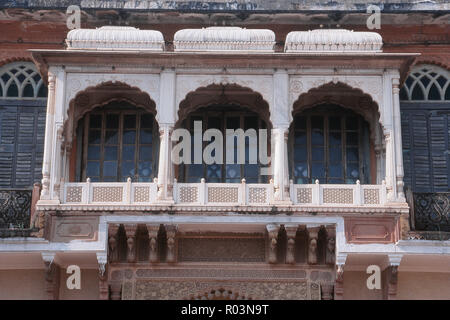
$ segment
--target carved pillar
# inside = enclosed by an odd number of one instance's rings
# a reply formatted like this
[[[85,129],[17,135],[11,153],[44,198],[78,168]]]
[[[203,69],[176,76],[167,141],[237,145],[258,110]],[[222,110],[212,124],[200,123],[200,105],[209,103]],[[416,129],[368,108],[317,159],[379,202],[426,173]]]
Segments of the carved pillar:
[[[125,224],[125,229],[127,240],[127,261],[131,263],[136,261],[136,235],[137,225],[135,224],[127,224],[126,226]]]
[[[274,202],[277,203],[290,203],[289,185],[288,168],[288,155],[287,151],[288,127],[280,127],[272,129],[272,133],[274,141],[274,147],[272,152],[273,166],[274,192]]]
[[[393,266],[389,266],[386,270],[387,293],[387,299],[390,300],[396,300],[397,292],[398,271],[398,266],[394,265]]]
[[[110,286],[110,299],[113,300],[121,300],[121,294],[122,284],[119,282],[112,282]]]
[[[47,200],[51,199],[50,188],[50,181],[51,163],[53,148],[53,131],[54,125],[55,103],[55,86],[56,78],[53,71],[49,70],[48,75],[48,90],[47,109],[46,118],[45,135],[44,148],[42,170],[42,184],[41,199]]]
[[[287,236],[287,246],[286,259],[286,263],[290,264],[294,264],[295,262],[295,242],[298,225],[285,225],[285,228]]]
[[[322,283],[321,286],[321,299],[324,300],[333,300],[333,293],[334,285],[331,283]]]
[[[47,300],[57,300],[59,297],[59,276],[60,278],[59,268],[54,261],[54,254],[50,254],[42,253],[42,257],[44,261],[45,269],[45,288],[47,295]]]
[[[97,253],[97,259],[99,267],[99,300],[108,300],[109,298],[109,291],[107,278],[107,255],[103,253]]]
[[[386,155],[386,178],[387,198],[390,202],[395,201],[395,191],[396,187],[395,184],[394,163],[394,159],[395,155],[393,151],[393,142],[391,132],[387,132],[389,133],[385,133]]]
[[[118,262],[119,260],[118,234],[119,226],[118,224],[109,224],[108,227],[108,234],[109,254],[109,260],[111,263],[114,262]]]
[[[401,130],[401,117],[400,113],[399,90],[399,77],[392,78],[393,114],[394,121],[395,143],[395,152],[396,176],[397,198],[398,201],[406,201],[404,191],[404,187],[403,176],[404,178],[403,159],[402,139]]]
[[[53,194],[52,199],[60,199],[61,183],[61,176],[62,178],[61,172],[62,168],[61,167],[64,153],[64,149],[62,148],[63,142],[62,143],[63,137],[63,125],[59,123],[55,125],[56,131],[55,140],[54,145],[55,143],[55,151],[52,159],[53,167],[51,171],[52,173],[54,183],[53,190]]]
[[[149,224],[145,227],[147,227],[149,238],[149,260],[152,264],[158,262],[158,245],[157,241],[158,233],[160,226],[159,224]]]
[[[334,299],[337,300],[341,300],[343,299],[344,291],[344,267],[347,256],[348,255],[338,255],[336,259],[336,274],[334,290]]]
[[[172,148],[171,135],[173,131],[173,124],[160,124],[160,149],[159,156],[158,179],[158,193],[157,195],[158,201],[161,201],[173,203],[173,184],[174,180],[173,173],[174,172],[173,165],[171,158],[171,152]]]
[[[175,225],[166,225],[165,228],[166,228],[167,242],[167,250],[166,261],[170,263],[172,263],[176,262],[176,240],[177,226]]]
[[[317,264],[318,259],[317,259],[318,239],[318,235],[320,228],[321,227],[307,227],[308,233],[308,264]]]
[[[325,259],[326,264],[334,265],[335,263],[335,253],[336,235],[336,231],[334,226],[327,226],[326,229],[327,236],[326,255]]]
[[[270,224],[266,226],[267,232],[268,230],[269,244],[269,253],[268,257],[269,263],[273,264],[277,262],[277,241],[280,225]]]
[[[388,257],[389,263],[389,267],[387,267],[385,271],[386,275],[386,283],[385,287],[384,298],[390,300],[396,300],[397,292],[398,270],[400,264],[403,256],[402,254],[389,254]]]

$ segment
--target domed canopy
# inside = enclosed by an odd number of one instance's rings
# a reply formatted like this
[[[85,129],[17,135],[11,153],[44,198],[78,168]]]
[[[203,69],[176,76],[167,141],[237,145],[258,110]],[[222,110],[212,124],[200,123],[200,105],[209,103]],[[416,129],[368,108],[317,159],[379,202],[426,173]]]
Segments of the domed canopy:
[[[175,33],[174,40],[174,51],[232,51],[230,52],[243,51],[274,52],[275,36],[273,31],[266,29],[249,29],[237,27],[210,27],[199,29],[182,29]]]
[[[342,29],[317,29],[319,30],[301,31],[296,31],[288,33],[285,45],[285,52],[381,52],[382,44],[382,37],[378,33],[372,32],[358,32]]]
[[[69,50],[83,49],[88,50],[139,50],[164,51],[164,40],[161,32],[152,30],[141,30],[131,27],[105,26],[97,29],[75,29],[70,31],[67,35],[66,43]]]

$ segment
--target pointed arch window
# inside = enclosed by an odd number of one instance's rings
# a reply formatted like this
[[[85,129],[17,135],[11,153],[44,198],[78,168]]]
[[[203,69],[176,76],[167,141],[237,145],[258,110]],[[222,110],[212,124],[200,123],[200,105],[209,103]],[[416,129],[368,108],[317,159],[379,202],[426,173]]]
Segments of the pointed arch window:
[[[0,69],[0,98],[7,99],[47,99],[47,88],[42,79],[34,64],[30,62],[15,62],[2,66]]]
[[[450,101],[450,72],[444,69],[431,65],[421,65],[414,68],[405,81],[403,86],[400,91],[400,100],[405,101],[430,101],[428,102]]]

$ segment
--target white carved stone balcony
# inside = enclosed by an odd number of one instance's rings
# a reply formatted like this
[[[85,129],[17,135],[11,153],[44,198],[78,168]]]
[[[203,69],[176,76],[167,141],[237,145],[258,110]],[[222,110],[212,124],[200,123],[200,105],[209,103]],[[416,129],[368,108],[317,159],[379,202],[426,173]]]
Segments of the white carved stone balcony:
[[[272,182],[265,184],[247,184],[244,179],[241,183],[207,183],[203,180],[199,183],[174,183],[173,190],[175,207],[236,207],[259,208],[274,206],[274,186]],[[167,203],[159,203],[157,198],[158,184],[156,179],[153,183],[141,182],[129,182],[108,183],[94,182],[68,183],[64,184],[62,207],[72,206],[77,207],[90,207],[94,208],[117,207],[124,210],[133,207],[141,207],[167,205]],[[382,206],[386,204],[386,186],[384,182],[380,185],[362,185],[358,182],[354,185],[319,184],[317,180],[315,184],[290,184],[290,196],[293,207],[364,207],[373,208]]]
[[[386,202],[386,186],[383,180],[383,185],[361,185],[358,180],[357,183],[353,185],[347,184],[320,184],[317,180],[315,184],[299,184],[295,185],[291,183],[290,189],[291,195],[291,199],[295,205],[304,205],[325,206],[329,205],[336,206],[375,206],[384,205]]]

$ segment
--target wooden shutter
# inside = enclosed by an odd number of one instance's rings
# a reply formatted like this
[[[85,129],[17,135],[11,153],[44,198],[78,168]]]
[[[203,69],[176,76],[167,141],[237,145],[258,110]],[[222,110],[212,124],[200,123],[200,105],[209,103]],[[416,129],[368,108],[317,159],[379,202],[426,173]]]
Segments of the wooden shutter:
[[[0,188],[31,188],[34,182],[39,182],[41,177],[44,137],[45,119],[45,101],[36,101],[2,100],[0,103]]]
[[[450,187],[449,175],[450,171],[449,142],[450,129],[449,125],[450,103],[428,103],[402,103],[401,107],[402,123],[402,135],[405,175],[405,184],[409,186],[414,192],[433,192],[448,191]]]

